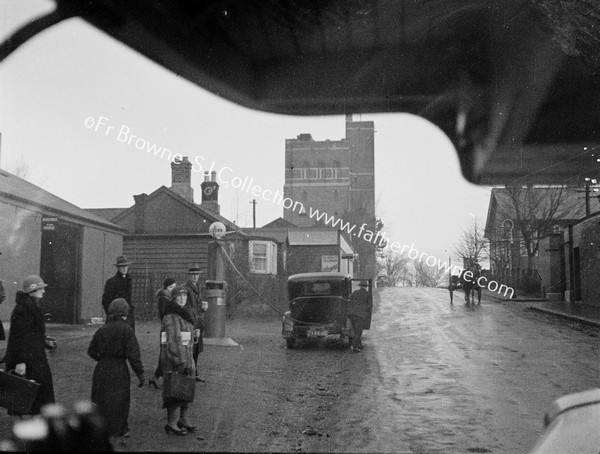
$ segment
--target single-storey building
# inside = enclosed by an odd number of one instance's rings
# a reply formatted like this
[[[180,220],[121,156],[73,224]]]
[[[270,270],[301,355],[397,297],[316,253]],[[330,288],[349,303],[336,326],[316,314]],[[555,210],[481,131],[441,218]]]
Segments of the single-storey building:
[[[172,175],[171,187],[162,186],[149,194],[134,195],[134,205],[127,208],[87,209],[92,213],[106,217],[113,223],[124,229],[123,252],[133,263],[130,267],[129,271],[133,278],[133,301],[136,305],[136,314],[151,315],[155,310],[155,293],[162,285],[165,278],[172,277],[178,282],[185,282],[189,263],[198,263],[206,280],[208,257],[208,243],[214,239],[209,232],[210,225],[216,222],[222,222],[228,232],[236,230],[236,225],[219,214],[218,194],[219,186],[216,180],[216,172],[205,174],[205,180],[202,184],[202,203],[198,204],[194,202],[194,193],[191,184],[191,175],[192,165],[186,156],[180,161],[171,163]]]
[[[25,277],[34,274],[39,274],[48,285],[43,300],[43,310],[49,314],[50,322],[71,323],[81,323],[104,315],[100,303],[105,280],[115,272],[113,264],[116,257],[122,253],[124,231],[114,224],[66,201],[17,176],[0,169],[0,259],[0,275],[7,293],[7,299],[0,307],[0,319],[7,321],[14,307],[15,295]]]

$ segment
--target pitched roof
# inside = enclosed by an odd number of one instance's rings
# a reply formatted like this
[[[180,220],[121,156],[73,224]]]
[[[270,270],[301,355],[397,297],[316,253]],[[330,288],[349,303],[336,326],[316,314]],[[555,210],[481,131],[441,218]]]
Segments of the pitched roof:
[[[284,229],[270,228],[272,229],[262,227],[262,228],[251,229],[247,228],[240,229],[243,233],[251,237],[256,238],[262,237],[263,238],[269,238],[273,239],[277,242],[282,243],[286,243],[288,236],[288,230]]]
[[[297,225],[281,217],[278,218],[264,225],[262,228],[269,229],[281,228],[285,229],[298,227]]]
[[[0,197],[36,206],[49,212],[56,215],[65,217],[77,222],[114,231],[123,232],[122,228],[107,220],[60,198],[37,186],[4,170],[0,169]]]
[[[161,194],[165,194],[183,204],[204,217],[215,222],[221,222],[226,226],[227,230],[238,230],[238,228],[235,224],[219,214],[205,208],[200,205],[190,201],[169,188],[163,185],[148,195],[148,200],[157,197]],[[135,204],[130,207],[125,209],[115,217],[113,221],[117,222],[132,212],[135,208]]]
[[[580,219],[585,216],[585,195],[583,188],[575,187],[563,187],[562,190],[560,206],[555,218],[557,222],[563,224],[572,222]],[[490,231],[498,221],[499,215],[503,219],[513,219],[517,216],[508,188],[492,188],[485,229],[486,233]],[[544,186],[546,187],[534,187],[527,190],[533,191],[540,204],[540,211],[548,210],[552,195],[556,193],[559,187]],[[590,213],[600,212],[600,195],[595,196],[596,192],[592,191],[590,198]]]
[[[127,209],[125,208],[86,208],[86,212],[87,211],[109,221],[110,221]]]

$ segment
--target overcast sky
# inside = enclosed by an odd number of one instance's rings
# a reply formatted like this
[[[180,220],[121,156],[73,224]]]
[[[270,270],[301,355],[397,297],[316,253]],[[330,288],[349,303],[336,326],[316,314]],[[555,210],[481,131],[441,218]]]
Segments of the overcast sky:
[[[200,162],[233,169],[231,176],[249,177],[265,189],[283,191],[285,140],[309,132],[315,140],[339,140],[345,136],[344,116],[312,117],[281,116],[246,109],[224,100],[178,77],[77,19],[72,19],[46,30],[21,47],[0,65],[0,131],[2,135],[0,166],[11,172],[22,161],[30,168],[29,180],[56,195],[82,208],[130,207],[135,194],[150,193],[162,185],[170,186],[170,162],[118,140],[118,131],[127,131],[150,145],[161,146]],[[389,238],[443,259],[476,217],[484,224],[491,189],[472,185],[462,178],[454,149],[442,132],[425,120],[405,114],[355,114],[355,118],[375,122],[376,213],[383,221]],[[0,31],[3,38],[21,24],[52,8],[52,2],[28,0],[1,0],[0,5]],[[252,195],[221,186],[220,193],[221,214],[243,227],[252,226]],[[257,208],[257,225],[261,226],[282,215],[282,208],[259,198]],[[201,172],[193,172],[192,178],[197,204],[200,200]]]

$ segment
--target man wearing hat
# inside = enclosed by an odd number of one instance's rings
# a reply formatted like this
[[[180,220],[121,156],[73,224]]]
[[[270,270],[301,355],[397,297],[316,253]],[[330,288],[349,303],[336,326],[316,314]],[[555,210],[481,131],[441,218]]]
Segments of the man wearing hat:
[[[348,318],[350,319],[354,334],[350,347],[352,351],[356,353],[361,351],[362,347],[361,338],[365,319],[368,317],[372,307],[372,303],[371,294],[366,289],[369,284],[365,281],[361,281],[359,285],[359,289],[353,292],[350,298],[348,310]]]
[[[205,381],[200,377],[197,366],[199,354],[203,349],[204,325],[204,313],[208,306],[202,302],[203,288],[199,282],[200,276],[202,271],[198,263],[191,263],[188,268],[188,278],[184,286],[188,289],[188,295],[187,306],[192,313],[195,321],[194,328],[199,331],[198,336],[198,342],[194,344],[193,355],[194,362],[196,366],[196,381]]]
[[[108,315],[108,309],[111,302],[118,298],[124,298],[129,306],[129,314],[127,318],[127,322],[135,331],[135,326],[134,307],[131,300],[132,290],[132,279],[128,272],[128,268],[132,263],[124,256],[122,255],[117,257],[114,265],[117,269],[116,274],[107,280],[104,287],[104,292],[102,298],[102,305],[106,314]]]

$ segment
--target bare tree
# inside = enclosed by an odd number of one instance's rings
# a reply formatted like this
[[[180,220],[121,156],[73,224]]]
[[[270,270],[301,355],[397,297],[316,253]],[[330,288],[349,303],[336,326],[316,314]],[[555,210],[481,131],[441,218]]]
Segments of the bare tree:
[[[383,271],[386,275],[390,286],[396,287],[407,273],[407,266],[410,261],[408,257],[388,251],[383,257],[383,259],[380,263],[380,271]]]
[[[30,167],[29,165],[22,154],[17,161],[13,165],[8,171],[20,178],[27,180],[30,174]]]
[[[475,219],[472,225],[466,230],[464,230],[459,242],[455,245],[454,250],[455,255],[462,259],[463,263],[468,263],[472,264],[476,263],[480,263],[489,257],[489,245],[488,241],[484,236],[484,229],[479,226],[476,219]]]
[[[413,262],[415,282],[415,287],[436,287],[438,284],[444,273],[444,271],[439,269],[437,266],[428,266],[424,261],[415,260]]]
[[[566,186],[546,187],[522,186],[514,186],[505,188],[505,193],[508,197],[509,203],[502,215],[506,218],[512,218],[516,232],[519,236],[527,253],[527,270],[533,270],[533,259],[538,252],[539,244],[539,238],[549,233],[559,220],[578,219],[584,215],[583,205],[577,202],[576,197],[568,193]]]

